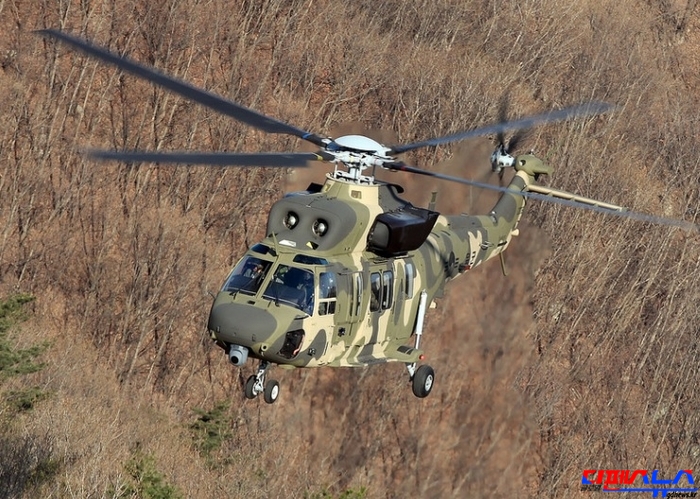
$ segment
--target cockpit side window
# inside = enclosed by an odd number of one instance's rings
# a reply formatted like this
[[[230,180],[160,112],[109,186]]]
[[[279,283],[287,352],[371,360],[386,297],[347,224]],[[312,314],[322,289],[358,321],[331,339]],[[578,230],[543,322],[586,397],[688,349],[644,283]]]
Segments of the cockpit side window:
[[[301,310],[308,315],[312,314],[314,307],[314,277],[312,272],[305,269],[283,265],[279,265],[275,271],[272,279],[262,297],[270,300],[292,306]]]
[[[251,295],[256,295],[272,263],[268,261],[252,256],[246,256],[236,265],[223,287],[222,291],[234,293],[239,292]]]
[[[336,308],[337,286],[336,284],[337,280],[335,272],[321,272],[319,276],[319,304],[318,311],[319,315],[325,315],[334,314]]]

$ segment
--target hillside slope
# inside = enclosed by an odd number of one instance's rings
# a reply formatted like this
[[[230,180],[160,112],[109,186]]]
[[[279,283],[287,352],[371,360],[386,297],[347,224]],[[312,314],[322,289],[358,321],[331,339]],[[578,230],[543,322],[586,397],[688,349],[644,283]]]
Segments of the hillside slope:
[[[301,147],[296,140],[256,132],[35,35],[33,29],[63,28],[281,119],[321,133],[352,121],[370,129],[390,130],[404,143],[495,121],[502,96],[508,95],[513,117],[594,99],[617,105],[611,116],[537,128],[526,143],[556,168],[550,185],[654,214],[696,221],[699,169],[700,24],[694,2],[536,0],[525,2],[272,0],[249,2],[181,0],[59,3],[0,2],[0,86],[0,272],[2,295],[19,290],[35,295],[33,319],[22,327],[19,345],[50,341],[45,369],[1,388],[39,385],[52,395],[21,416],[12,431],[46,440],[58,469],[52,480],[25,484],[24,497],[121,497],[137,492],[144,479],[129,462],[151,463],[161,478],[188,497],[321,497],[349,492],[368,497],[571,497],[577,493],[583,468],[693,470],[700,461],[699,316],[698,234],[532,202],[520,235],[506,254],[510,275],[504,279],[496,262],[458,279],[428,318],[425,344],[438,381],[430,398],[418,401],[410,392],[403,366],[278,372],[284,390],[277,405],[243,401],[241,387],[253,366],[236,371],[204,334],[211,296],[244,249],[263,236],[266,211],[289,184],[286,172],[142,167],[93,163],[79,153],[85,147],[227,150],[293,150]],[[411,163],[460,175],[482,175],[489,148],[477,141],[410,155]],[[424,204],[431,189],[439,190],[441,211],[487,210],[493,195],[391,174],[414,202]]]

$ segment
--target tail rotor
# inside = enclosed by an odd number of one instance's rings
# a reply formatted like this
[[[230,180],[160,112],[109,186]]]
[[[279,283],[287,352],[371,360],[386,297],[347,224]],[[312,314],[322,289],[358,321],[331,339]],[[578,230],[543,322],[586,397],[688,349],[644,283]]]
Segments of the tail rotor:
[[[522,141],[529,136],[530,128],[518,128],[506,143],[505,130],[501,129],[496,133],[496,139],[497,145],[491,156],[491,169],[493,173],[498,173],[499,177],[499,182],[502,186],[504,168],[514,167],[515,159],[513,152]],[[509,97],[506,93],[499,102],[498,118],[499,122],[506,123],[509,119],[508,115],[509,103]]]

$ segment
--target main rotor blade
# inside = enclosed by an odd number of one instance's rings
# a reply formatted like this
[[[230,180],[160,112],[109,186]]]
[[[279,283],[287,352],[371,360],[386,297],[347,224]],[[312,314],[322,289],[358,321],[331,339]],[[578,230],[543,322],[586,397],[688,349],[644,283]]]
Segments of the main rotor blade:
[[[55,38],[65,42],[103,61],[114,65],[123,70],[134,74],[153,83],[160,85],[182,96],[265,132],[293,135],[313,143],[320,147],[324,147],[323,138],[311,133],[262,114],[212,93],[196,87],[188,83],[136,62],[126,57],[120,56],[79,38],[55,29],[38,30],[39,34]]]
[[[215,152],[210,153],[188,152],[164,152],[91,150],[86,152],[90,157],[103,160],[114,160],[126,162],[144,162],[182,164],[194,164],[216,166],[286,167],[306,167],[308,161],[323,161],[334,157],[324,153],[241,153]]]
[[[523,191],[501,187],[471,180],[412,167],[401,162],[391,164],[385,164],[384,167],[391,170],[401,171],[418,174],[490,190],[517,195],[538,200],[587,210],[605,214],[668,226],[681,228],[689,231],[700,232],[700,226],[686,221],[655,216],[632,211],[620,211],[595,205],[585,204],[580,202],[549,196],[528,191]]]
[[[602,114],[613,109],[612,105],[602,102],[590,102],[575,106],[531,116],[511,121],[503,122],[471,130],[410,144],[393,146],[386,154],[397,154],[424,147],[444,144],[473,137],[491,134],[502,134],[507,131],[533,127],[540,124],[561,121],[576,117]]]

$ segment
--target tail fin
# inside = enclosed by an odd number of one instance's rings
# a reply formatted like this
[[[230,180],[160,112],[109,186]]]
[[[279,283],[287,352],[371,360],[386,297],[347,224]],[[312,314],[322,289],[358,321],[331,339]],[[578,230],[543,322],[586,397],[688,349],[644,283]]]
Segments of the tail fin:
[[[553,167],[545,163],[539,158],[531,154],[524,155],[516,156],[514,167],[516,171],[521,171],[536,179],[541,174],[550,175],[553,173]]]

